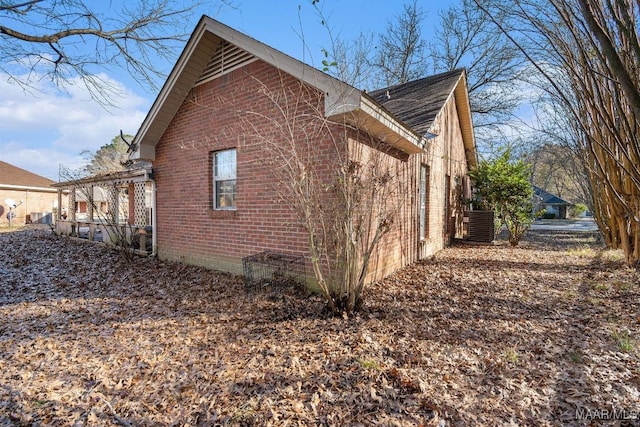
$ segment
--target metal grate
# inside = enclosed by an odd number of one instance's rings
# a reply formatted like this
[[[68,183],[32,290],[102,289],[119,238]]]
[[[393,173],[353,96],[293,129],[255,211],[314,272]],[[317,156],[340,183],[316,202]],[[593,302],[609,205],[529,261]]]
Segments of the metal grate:
[[[469,219],[468,224],[468,233],[467,240],[475,242],[490,243],[494,240],[494,211],[467,211],[466,213]]]
[[[306,272],[304,256],[299,256],[279,253],[268,251],[260,253],[243,258],[243,267],[245,287],[247,291],[256,291],[265,290],[277,286],[285,286],[289,285],[300,286],[306,286]]]

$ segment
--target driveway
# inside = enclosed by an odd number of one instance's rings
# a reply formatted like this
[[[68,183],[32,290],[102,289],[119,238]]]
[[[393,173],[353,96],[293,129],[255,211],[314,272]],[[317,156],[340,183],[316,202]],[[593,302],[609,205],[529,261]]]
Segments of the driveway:
[[[593,218],[581,218],[579,219],[573,219],[569,220],[561,219],[539,219],[534,222],[531,227],[532,230],[551,230],[562,231],[593,232],[599,230]]]

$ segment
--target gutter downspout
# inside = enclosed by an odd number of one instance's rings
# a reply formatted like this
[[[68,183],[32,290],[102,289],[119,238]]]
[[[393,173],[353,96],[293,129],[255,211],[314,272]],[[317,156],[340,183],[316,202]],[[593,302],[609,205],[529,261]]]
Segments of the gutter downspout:
[[[151,199],[152,205],[152,256],[155,257],[157,256],[157,224],[156,201],[156,184],[154,179],[151,179],[152,191],[152,201]]]

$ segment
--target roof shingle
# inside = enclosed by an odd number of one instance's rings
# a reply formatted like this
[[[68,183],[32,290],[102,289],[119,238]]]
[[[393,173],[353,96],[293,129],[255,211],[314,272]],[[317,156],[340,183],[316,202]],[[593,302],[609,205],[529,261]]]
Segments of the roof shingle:
[[[426,134],[429,130],[439,112],[452,92],[464,71],[462,68],[451,71],[373,91],[369,93],[372,98],[397,118],[420,134]]]
[[[547,204],[570,205],[571,203],[537,186],[533,186],[534,194],[539,197],[542,203]]]
[[[50,188],[54,181],[36,174],[12,165],[3,161],[0,161],[0,184],[29,187]]]

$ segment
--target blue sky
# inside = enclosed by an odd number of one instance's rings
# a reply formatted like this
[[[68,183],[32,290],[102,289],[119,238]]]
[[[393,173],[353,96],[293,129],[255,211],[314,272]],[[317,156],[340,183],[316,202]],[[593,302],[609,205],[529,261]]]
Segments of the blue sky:
[[[62,93],[45,80],[39,81],[33,93],[27,93],[0,73],[0,159],[17,166],[57,181],[60,165],[75,168],[85,163],[80,153],[84,150],[94,151],[108,142],[122,130],[126,133],[135,134],[157,94],[139,86],[121,70],[106,68],[102,71],[103,77],[119,87],[122,93],[117,108],[105,109],[90,99],[85,90],[78,86],[70,86]],[[203,6],[185,25],[188,32],[194,27],[201,14],[206,14],[273,47],[310,64],[319,64],[322,59],[322,48],[330,46],[327,31],[320,23],[320,17],[307,0],[235,0],[235,7],[224,7],[218,12],[216,1],[209,1],[210,6]],[[319,4],[335,38],[351,39],[361,32],[382,32],[389,21],[402,12],[402,2],[378,0],[321,0]],[[424,21],[423,36],[428,39],[439,21],[438,12],[455,0],[436,2],[425,1],[420,3],[427,16]],[[174,63],[158,64],[168,73]],[[303,49],[302,32],[307,48]],[[111,0],[115,7],[120,2]]]

